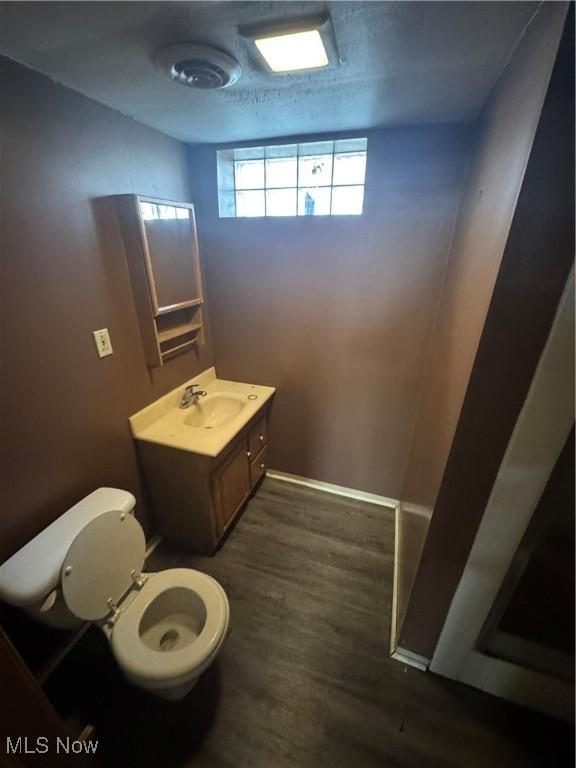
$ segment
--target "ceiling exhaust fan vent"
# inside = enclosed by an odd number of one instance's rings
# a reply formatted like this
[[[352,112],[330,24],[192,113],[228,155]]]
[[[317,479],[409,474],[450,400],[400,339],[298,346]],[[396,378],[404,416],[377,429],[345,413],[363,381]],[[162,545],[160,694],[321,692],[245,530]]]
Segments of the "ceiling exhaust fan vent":
[[[219,89],[231,86],[238,80],[241,74],[241,68],[237,61],[228,54],[210,46],[191,44],[179,44],[165,47],[157,54],[155,59],[157,68],[166,74],[175,82],[193,88],[205,90],[214,89]]]

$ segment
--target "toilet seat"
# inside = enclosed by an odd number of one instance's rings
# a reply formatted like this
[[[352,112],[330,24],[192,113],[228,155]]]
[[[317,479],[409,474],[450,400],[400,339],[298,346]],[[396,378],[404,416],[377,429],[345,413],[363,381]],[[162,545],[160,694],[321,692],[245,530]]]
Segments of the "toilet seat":
[[[165,687],[167,683],[176,684],[189,678],[191,674],[198,675],[207,667],[218,651],[225,637],[229,621],[229,609],[227,599],[223,589],[213,578],[196,570],[180,568],[149,574],[145,583],[132,599],[125,599],[110,635],[111,648],[117,661],[127,676],[146,682],[147,687]],[[153,601],[174,588],[189,589],[198,596],[205,606],[206,618],[199,635],[190,643],[178,650],[162,651],[148,647],[143,640],[140,631],[140,625],[146,611]]]
[[[69,547],[62,565],[60,578],[63,597],[70,611],[76,616],[84,620],[99,620],[110,614],[140,575],[145,559],[146,544],[143,529],[135,518],[121,510],[111,510],[95,518],[79,531]]]

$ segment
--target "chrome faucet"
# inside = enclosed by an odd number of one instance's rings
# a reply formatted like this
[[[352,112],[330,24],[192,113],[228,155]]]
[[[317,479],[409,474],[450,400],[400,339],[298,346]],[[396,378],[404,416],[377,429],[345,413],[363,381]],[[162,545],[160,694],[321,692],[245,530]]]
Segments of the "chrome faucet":
[[[195,390],[196,384],[191,384],[186,387],[180,401],[180,408],[187,408],[196,403],[200,397],[203,397],[207,395],[207,392],[203,390]]]

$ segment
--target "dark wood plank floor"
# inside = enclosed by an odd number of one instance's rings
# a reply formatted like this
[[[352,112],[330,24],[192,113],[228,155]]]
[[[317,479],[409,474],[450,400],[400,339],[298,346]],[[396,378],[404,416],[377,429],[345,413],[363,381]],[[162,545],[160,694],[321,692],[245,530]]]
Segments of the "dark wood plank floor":
[[[393,556],[393,511],[267,479],[258,491],[222,549],[212,558],[185,556],[163,545],[151,556],[148,571],[180,566],[194,567],[213,575],[224,586],[230,599],[232,630],[218,659],[182,703],[162,702],[124,683],[98,630],[91,630],[51,683],[56,697],[81,704],[98,730],[100,761],[107,766],[193,766],[197,768],[451,768],[572,766],[572,733],[568,727],[466,687],[406,667],[388,658]]]

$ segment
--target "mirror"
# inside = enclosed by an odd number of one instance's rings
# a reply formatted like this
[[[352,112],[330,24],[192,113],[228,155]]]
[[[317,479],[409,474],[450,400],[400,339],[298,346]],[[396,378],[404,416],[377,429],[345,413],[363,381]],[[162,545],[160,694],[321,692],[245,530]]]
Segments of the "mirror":
[[[145,243],[145,250],[151,297],[155,314],[159,315],[179,309],[202,303],[202,290],[199,263],[197,238],[193,207],[182,203],[171,203],[150,198],[138,198],[139,209]]]

